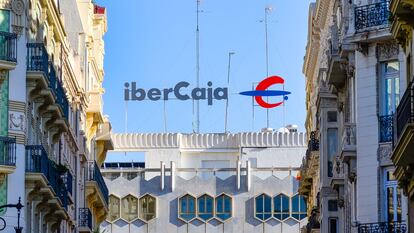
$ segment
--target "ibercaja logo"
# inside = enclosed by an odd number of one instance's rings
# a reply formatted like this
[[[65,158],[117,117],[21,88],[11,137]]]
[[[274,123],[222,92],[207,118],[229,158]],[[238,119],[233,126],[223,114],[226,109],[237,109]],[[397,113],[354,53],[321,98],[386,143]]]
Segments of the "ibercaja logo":
[[[241,92],[239,94],[247,96],[251,96],[255,98],[255,100],[260,107],[267,108],[267,109],[276,107],[281,105],[285,102],[284,101],[288,100],[288,95],[292,93],[287,91],[281,90],[266,90],[273,85],[278,84],[284,84],[284,79],[279,76],[270,76],[262,81],[257,85],[255,90],[251,91],[247,91]],[[281,96],[283,97],[283,101],[274,103],[269,103],[263,100],[263,97],[269,97],[272,96]]]

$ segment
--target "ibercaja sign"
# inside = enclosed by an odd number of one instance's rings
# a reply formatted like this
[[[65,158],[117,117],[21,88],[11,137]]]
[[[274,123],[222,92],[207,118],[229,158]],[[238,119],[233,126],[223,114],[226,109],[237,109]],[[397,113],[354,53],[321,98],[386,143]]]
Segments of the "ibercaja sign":
[[[168,100],[171,98],[175,98],[182,101],[191,100],[189,99],[198,100],[207,100],[208,105],[213,105],[213,100],[226,100],[228,97],[228,88],[219,87],[217,88],[212,88],[212,81],[207,82],[207,87],[197,87],[189,91],[188,88],[191,84],[182,80],[173,87],[175,88],[166,88],[162,89],[155,88],[151,88],[147,91],[141,88],[137,88],[136,82],[125,83],[124,96],[124,101],[142,101],[146,99],[153,101],[164,100]]]
[[[224,100],[228,99],[228,88],[219,87],[217,88],[212,88],[212,81],[207,82],[207,88],[203,87],[199,87],[195,88],[190,91],[187,89],[190,85],[188,82],[182,81],[177,83],[174,88],[166,88],[161,90],[157,88],[152,88],[147,91],[141,88],[137,88],[136,83],[137,82],[125,83],[124,96],[125,101],[141,101],[147,99],[152,101],[165,100],[169,100],[174,95],[176,99],[184,101],[190,99],[197,100],[207,100],[209,105],[213,105],[213,100]],[[269,87],[278,84],[284,85],[284,79],[279,76],[270,76],[258,83],[255,90],[249,91],[245,91],[238,93],[241,95],[254,97],[255,100],[258,105],[264,108],[273,108],[284,104],[291,92],[283,90],[268,90]],[[263,97],[271,97],[282,96],[282,101],[274,103],[269,103],[264,100]]]

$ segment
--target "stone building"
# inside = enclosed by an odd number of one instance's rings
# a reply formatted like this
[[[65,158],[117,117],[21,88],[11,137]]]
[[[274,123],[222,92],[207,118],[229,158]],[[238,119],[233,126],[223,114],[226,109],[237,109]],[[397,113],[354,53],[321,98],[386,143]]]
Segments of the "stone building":
[[[407,232],[407,198],[399,187],[395,175],[395,168],[391,160],[391,153],[393,149],[393,116],[408,84],[406,58],[404,51],[391,34],[389,20],[391,15],[389,9],[390,4],[389,0],[371,1],[319,0],[310,5],[309,18],[309,33],[303,70],[306,77],[307,105],[306,127],[310,143],[302,167],[302,179],[300,185],[300,193],[308,197],[308,215],[312,216],[306,232],[375,232],[379,229],[387,229],[387,232]]]
[[[190,233],[201,232],[233,233],[246,232],[298,232],[307,223],[305,198],[297,193],[298,188],[297,173],[306,148],[305,134],[296,132],[284,133],[269,132],[263,133],[213,134],[171,134],[165,133],[143,134],[113,134],[115,151],[136,151],[145,152],[145,163],[105,163],[102,172],[109,189],[109,214],[101,229],[109,233],[138,233],[143,232],[154,233],[186,232]]]
[[[16,208],[2,209],[0,213],[0,225],[6,224],[4,232],[15,232],[18,221],[24,232],[41,233],[90,232],[106,217],[108,210],[107,200],[108,196],[107,189],[99,170],[108,150],[112,148],[110,133],[111,127],[109,121],[102,113],[102,93],[104,45],[102,38],[106,30],[106,9],[93,4],[91,0],[0,0],[0,178],[0,205],[17,203],[19,199],[24,206],[19,217]]]
[[[408,196],[408,224],[409,232],[414,233],[414,162],[412,153],[414,142],[412,137],[414,118],[414,110],[413,106],[414,100],[414,87],[413,83],[414,67],[413,57],[414,49],[414,1],[406,0],[394,0],[390,2],[390,8],[392,16],[391,32],[393,36],[398,42],[402,48],[405,54],[406,73],[405,77],[407,84],[406,89],[401,89],[401,98],[400,103],[394,115],[394,149],[391,158],[396,168],[395,175],[399,182],[399,185],[402,187],[404,194]]]

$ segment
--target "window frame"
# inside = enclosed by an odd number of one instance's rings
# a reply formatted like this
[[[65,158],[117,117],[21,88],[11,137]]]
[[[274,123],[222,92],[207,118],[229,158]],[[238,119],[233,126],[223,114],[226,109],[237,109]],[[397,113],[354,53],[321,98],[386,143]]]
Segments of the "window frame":
[[[177,210],[178,214],[178,219],[186,223],[190,223],[192,221],[197,218],[197,197],[194,195],[190,193],[185,193],[185,194],[179,197],[178,200],[178,206]],[[187,196],[192,197],[194,200],[194,217],[188,220],[181,217],[183,213],[181,209],[181,200]],[[191,212],[186,212],[183,214],[191,214]],[[187,204],[188,202],[188,197],[187,199]],[[188,207],[187,208],[188,210]]]
[[[129,223],[134,221],[138,219],[139,215],[139,198],[131,193],[128,194],[121,198],[120,203],[120,218]],[[136,199],[136,217],[130,220],[126,219],[122,216],[123,214],[123,200],[127,198],[128,197],[132,197]],[[128,215],[130,214],[132,213],[128,213]]]
[[[110,194],[108,198],[108,217],[106,218],[108,222],[113,223],[119,220],[120,218],[121,220],[121,198],[118,196],[114,194]],[[119,202],[118,209],[118,214],[117,218],[116,218],[112,220],[110,219],[111,215],[111,211],[110,204],[111,197],[115,197]]]
[[[206,223],[215,217],[215,198],[214,196],[207,193],[206,193],[199,195],[196,199],[196,218],[201,221]],[[201,213],[199,209],[200,207],[199,199],[204,197],[207,198],[211,198],[212,200],[212,208],[211,213],[209,212],[203,212]],[[204,219],[200,217],[200,214],[211,214],[211,217]],[[205,198],[204,203],[204,208],[207,209],[207,202]]]
[[[225,193],[222,193],[218,195],[214,198],[214,217],[219,221],[224,223],[225,222],[233,218],[233,205],[234,207],[233,201],[233,197]],[[230,212],[226,212],[225,209],[225,202],[223,198],[223,207],[223,212],[219,212],[217,209],[218,201],[216,200],[222,197],[228,197],[230,200]],[[231,214],[229,215],[231,216],[226,219],[219,217],[219,214]]]
[[[138,204],[138,218],[142,221],[146,223],[147,223],[157,218],[158,211],[157,210],[158,205],[156,197],[148,193],[145,193],[145,194],[139,197]],[[144,216],[148,215],[151,213],[146,213],[144,212],[142,207],[141,206],[141,200],[147,197],[151,197],[154,198],[155,202],[154,200],[155,205],[154,212],[154,217],[148,220],[147,219],[146,220]]]
[[[379,62],[379,78],[380,82],[379,86],[380,90],[379,97],[379,108],[380,116],[386,116],[390,115],[395,112],[400,101],[402,97],[401,88],[400,90],[401,76],[401,62],[397,59],[388,60]],[[387,109],[389,105],[386,105],[387,101],[387,93],[386,86],[387,80],[391,80],[391,85],[392,83],[391,90],[391,109]],[[385,72],[386,65],[395,62],[398,64],[398,72],[393,73],[389,72]],[[396,101],[396,86],[397,83],[399,91],[398,96],[398,101]],[[395,82],[398,77],[398,83]]]
[[[308,217],[307,210],[307,205],[306,200],[303,195],[301,195],[298,193],[294,194],[296,195],[291,196],[291,217],[296,220],[300,222],[301,221],[302,221]],[[297,195],[298,197],[298,211],[293,211],[293,200]],[[304,200],[305,206],[305,212],[301,212],[300,210],[301,208],[301,204],[300,206],[301,200],[300,201],[301,196]],[[292,215],[296,214],[299,215],[299,218],[296,218]],[[301,215],[303,214],[306,216],[300,219],[300,215]]]
[[[284,193],[280,193],[272,197],[272,206],[273,204],[272,213],[272,217],[277,220],[282,222],[290,218],[291,216],[291,200],[290,196]],[[287,198],[288,202],[288,212],[283,212],[283,207],[284,207],[281,200],[281,210],[280,212],[276,212],[276,205],[275,199],[279,196],[284,196]],[[287,217],[283,218],[283,217],[280,219],[275,216],[277,214],[284,216],[283,215],[287,214]]]
[[[398,196],[398,190],[400,190],[400,201],[402,202],[403,194],[398,186],[398,181],[396,178],[393,180],[387,180],[387,174],[388,172],[392,173],[396,170],[391,168],[385,168],[383,172],[383,187],[382,191],[384,196],[384,220],[388,222],[388,204],[389,206],[387,192],[388,188],[392,188],[393,190],[393,202],[394,212],[393,221],[399,221],[403,220],[402,206],[401,202],[401,211],[400,220],[398,220],[398,212],[395,210],[398,209],[398,199],[397,194]]]
[[[273,218],[273,197],[270,195],[266,193],[262,193],[257,195],[254,197],[254,218],[258,220],[263,223]],[[263,197],[263,202],[262,204],[263,208],[263,212],[258,213],[257,210],[257,206],[256,201],[257,203],[256,199],[263,195],[264,197],[266,196],[270,198],[271,202],[270,212],[265,212],[265,200]],[[266,218],[261,219],[257,217],[257,214],[262,214],[264,216],[265,214],[269,214],[270,216],[271,217],[264,219]]]

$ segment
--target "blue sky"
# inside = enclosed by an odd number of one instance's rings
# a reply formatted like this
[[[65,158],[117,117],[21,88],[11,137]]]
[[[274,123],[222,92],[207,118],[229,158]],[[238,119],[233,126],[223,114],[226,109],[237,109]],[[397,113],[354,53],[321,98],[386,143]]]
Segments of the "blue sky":
[[[307,37],[307,25],[309,0],[275,0],[271,1],[257,0],[202,0],[200,18],[200,86],[206,86],[208,81],[212,81],[214,87],[226,86],[228,59],[229,51],[235,52],[232,58],[229,91],[229,131],[234,133],[244,131],[257,131],[266,126],[266,110],[256,107],[254,121],[252,115],[252,99],[236,94],[251,89],[252,83],[259,82],[266,77],[264,24],[264,8],[270,5],[273,9],[268,18],[270,75],[279,75],[285,79],[285,90],[292,92],[285,106],[270,110],[270,127],[277,129],[285,124],[297,124],[302,132],[305,119],[305,81],[302,69]],[[188,81],[194,88],[196,77],[195,52],[196,0],[124,0],[120,1],[108,0],[97,0],[99,4],[107,8],[108,22],[108,31],[105,37],[105,80],[104,111],[110,118],[114,132],[125,132],[125,102],[123,98],[124,83],[135,81],[138,87],[146,89],[156,87],[160,89],[173,87],[180,81]],[[163,101],[128,102],[128,119],[127,124],[128,132],[164,132],[164,106]],[[166,106],[167,132],[192,132],[192,101],[170,100]],[[208,106],[206,101],[200,101],[200,132],[224,132],[224,119],[225,101],[214,101],[213,106]]]

